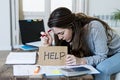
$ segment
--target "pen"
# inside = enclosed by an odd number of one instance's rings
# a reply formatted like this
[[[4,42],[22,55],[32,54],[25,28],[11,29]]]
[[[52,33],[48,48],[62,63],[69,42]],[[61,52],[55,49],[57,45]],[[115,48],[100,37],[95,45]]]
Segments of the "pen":
[[[46,36],[43,31],[42,33],[41,31],[41,35],[42,37]],[[52,31],[51,29],[47,31],[48,33]]]
[[[52,29],[48,30],[48,33],[52,31],[50,30]]]

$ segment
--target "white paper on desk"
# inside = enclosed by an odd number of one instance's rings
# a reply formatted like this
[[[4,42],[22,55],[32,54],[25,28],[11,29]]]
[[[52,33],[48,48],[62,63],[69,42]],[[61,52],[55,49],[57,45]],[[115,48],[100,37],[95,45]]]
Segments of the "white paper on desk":
[[[36,75],[35,73],[34,75],[34,71],[36,67],[36,66],[40,66],[40,68],[41,66],[40,71],[37,75],[43,74],[46,74],[46,76],[62,76],[64,75],[60,72],[60,68],[68,67],[68,68],[72,67],[70,68],[74,67],[78,67],[76,66],[47,66],[33,65],[14,65],[13,68],[13,72],[14,76],[25,76]],[[80,65],[78,66],[83,66],[89,68],[91,71],[90,75],[91,74],[97,74],[100,72],[98,71],[93,67],[89,65]]]
[[[10,52],[6,59],[5,65],[6,64],[35,64],[36,62],[36,56],[37,56],[36,52]]]
[[[36,42],[32,42],[26,43],[26,45],[30,45],[34,46],[39,47],[43,44],[42,43],[41,41],[34,41]]]
[[[63,67],[61,66],[40,66],[41,68],[40,67],[40,72],[36,74],[34,74],[34,71],[36,67],[37,66],[39,65],[13,65],[13,72],[14,76],[26,76],[35,75],[46,74],[46,76],[59,76],[63,74],[61,73],[60,72],[59,68]]]

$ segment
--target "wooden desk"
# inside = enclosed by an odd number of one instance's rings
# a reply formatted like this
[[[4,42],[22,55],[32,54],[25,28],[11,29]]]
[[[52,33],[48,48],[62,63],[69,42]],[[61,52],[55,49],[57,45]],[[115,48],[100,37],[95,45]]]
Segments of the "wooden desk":
[[[24,76],[24,77],[15,77],[15,76],[13,76],[13,68],[12,65],[4,65],[0,68],[0,80],[43,80],[43,79],[39,78],[39,77]],[[93,80],[93,77],[90,75],[81,76],[81,77],[72,77],[72,78],[67,78],[67,77],[60,77],[60,76],[57,76],[57,77],[48,77],[47,80]],[[45,80],[45,79],[44,80]]]
[[[38,77],[24,76],[24,77],[16,77],[13,75],[13,66],[12,65],[5,65],[5,64],[2,67],[0,67],[0,80],[43,80],[43,79],[40,78]],[[48,77],[47,80],[93,80],[92,76],[88,75],[87,76],[81,76],[81,77],[72,77],[73,78],[61,77],[61,76],[57,76],[57,77]],[[37,63],[39,63],[38,61]],[[44,80],[45,80],[45,79]]]

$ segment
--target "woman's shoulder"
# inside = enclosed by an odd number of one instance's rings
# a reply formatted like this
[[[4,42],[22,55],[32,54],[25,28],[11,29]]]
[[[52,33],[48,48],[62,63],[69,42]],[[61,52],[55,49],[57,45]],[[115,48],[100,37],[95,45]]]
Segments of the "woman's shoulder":
[[[100,21],[94,20],[90,22],[89,25],[90,29],[93,29],[102,30],[106,29],[103,27],[103,25]]]
[[[101,22],[96,20],[92,20],[94,21],[90,21],[89,25],[96,27],[95,26],[97,27],[98,26],[103,26]]]

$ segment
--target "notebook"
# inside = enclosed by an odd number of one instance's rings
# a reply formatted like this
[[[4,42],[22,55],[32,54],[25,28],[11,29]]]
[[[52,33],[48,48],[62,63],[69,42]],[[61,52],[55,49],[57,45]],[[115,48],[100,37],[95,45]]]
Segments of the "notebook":
[[[36,52],[10,52],[7,57],[6,60],[5,64],[35,64],[36,63],[36,59],[37,55]]]
[[[89,68],[78,66],[80,67],[67,68],[62,68],[60,69],[62,74],[66,75],[64,76],[70,76],[68,77],[74,76],[78,76],[87,74],[91,73],[91,70]]]

